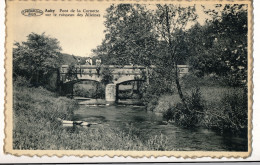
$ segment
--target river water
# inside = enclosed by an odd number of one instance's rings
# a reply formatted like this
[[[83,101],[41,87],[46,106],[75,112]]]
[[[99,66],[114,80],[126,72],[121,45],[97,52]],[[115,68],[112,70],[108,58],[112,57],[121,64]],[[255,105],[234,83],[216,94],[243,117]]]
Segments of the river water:
[[[92,106],[81,104],[79,109],[74,112],[74,120],[79,120],[83,121],[99,123],[106,126],[114,128],[118,128],[123,131],[127,128],[132,127],[139,130],[136,135],[143,140],[145,140],[152,136],[163,134],[168,138],[168,150],[192,151],[196,150],[205,151],[247,151],[247,138],[232,137],[231,135],[220,135],[211,130],[203,128],[190,129],[186,129],[164,122],[161,115],[157,115],[152,112],[147,112],[144,107],[129,105],[105,106]]]

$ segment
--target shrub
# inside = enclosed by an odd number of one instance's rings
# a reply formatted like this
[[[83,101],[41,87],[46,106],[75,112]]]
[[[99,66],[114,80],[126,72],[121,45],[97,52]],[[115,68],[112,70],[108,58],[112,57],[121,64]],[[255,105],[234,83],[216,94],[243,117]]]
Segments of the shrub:
[[[144,83],[142,85],[140,89],[140,93],[142,94],[141,99],[143,103],[146,107],[146,109],[150,111],[154,111],[156,107],[158,104],[159,98],[164,94],[168,94],[173,92],[172,88],[170,91],[169,86],[170,86],[169,83],[167,87],[161,84],[160,86],[158,82],[150,82],[150,84]]]
[[[76,73],[79,72],[77,70],[79,69],[74,65],[76,64],[70,64],[68,67],[67,72],[65,76],[66,76],[66,79],[71,80],[77,80],[78,78]]]
[[[212,122],[214,123],[212,127],[218,130],[222,133],[227,132],[232,132],[233,134],[237,134],[245,136],[247,135],[247,131],[248,113],[247,115],[248,109],[247,90],[242,88],[236,88],[236,90],[232,90],[232,91],[227,93],[223,96],[221,100],[220,105],[217,109],[217,114],[216,111],[212,117]]]
[[[240,74],[230,73],[232,74],[230,74],[223,76],[220,77],[220,80],[225,83],[225,85],[232,87],[238,87],[245,86],[247,82],[246,79],[245,77],[244,79],[244,74],[242,77],[240,72]]]
[[[29,87],[30,86],[30,82],[24,77],[20,76],[16,76],[15,78],[14,76],[14,85],[17,86],[21,87],[22,86]]]
[[[180,98],[179,98],[178,94],[174,94],[176,95],[165,95],[160,97],[158,101],[158,103],[155,109],[153,110],[156,112],[160,113],[164,113],[169,109],[171,109],[171,107],[175,107],[178,102],[180,102]]]
[[[151,97],[151,99],[146,105],[148,111],[154,111],[154,110],[157,105],[158,101],[158,97],[154,96],[155,97]]]
[[[203,97],[202,99],[202,94],[200,88],[196,87],[196,88],[192,90],[191,96],[187,98],[188,105],[190,110],[191,110],[195,112],[199,113],[203,112],[204,106],[203,101],[204,103]]]
[[[175,109],[175,107],[171,107],[169,108],[165,111],[163,111],[163,118],[168,121],[173,121],[175,118],[176,112],[174,111]]]
[[[181,103],[177,103],[173,106],[169,107],[170,108],[163,112],[163,116],[167,121],[172,120],[177,124],[184,127],[193,127],[197,125],[203,118],[204,114],[204,105],[201,93],[199,88],[196,88],[192,90],[191,95],[186,97],[186,101],[189,109],[187,110],[183,104]]]

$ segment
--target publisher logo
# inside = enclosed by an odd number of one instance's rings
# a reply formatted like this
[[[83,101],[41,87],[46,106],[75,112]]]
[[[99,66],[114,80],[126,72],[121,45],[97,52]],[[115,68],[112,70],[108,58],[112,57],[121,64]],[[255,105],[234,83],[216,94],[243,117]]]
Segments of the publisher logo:
[[[28,17],[35,16],[39,16],[43,14],[43,11],[39,9],[35,9],[31,8],[33,9],[25,9],[21,11],[21,15],[22,14],[25,16],[30,16]]]

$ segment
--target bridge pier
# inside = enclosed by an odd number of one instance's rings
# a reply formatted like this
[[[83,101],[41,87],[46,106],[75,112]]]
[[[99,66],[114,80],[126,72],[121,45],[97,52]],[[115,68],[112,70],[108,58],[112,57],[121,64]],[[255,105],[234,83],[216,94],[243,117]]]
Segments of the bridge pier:
[[[113,104],[116,102],[116,84],[108,84],[106,85],[105,94],[105,98],[108,103]]]

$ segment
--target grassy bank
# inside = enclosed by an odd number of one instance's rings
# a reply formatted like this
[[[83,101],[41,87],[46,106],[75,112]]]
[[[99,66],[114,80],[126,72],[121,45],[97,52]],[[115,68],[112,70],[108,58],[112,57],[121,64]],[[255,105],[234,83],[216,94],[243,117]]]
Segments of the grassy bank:
[[[164,95],[159,98],[156,105],[154,109],[155,112],[161,113],[164,115],[165,119],[174,122],[179,122],[178,124],[186,126],[200,126],[214,129],[220,133],[227,133],[235,134],[241,136],[247,136],[247,110],[248,112],[247,103],[247,90],[243,87],[230,87],[225,85],[220,81],[209,77],[203,78],[197,78],[192,76],[188,76],[183,78],[182,83],[183,88],[183,92],[185,96],[192,113],[191,118],[187,117],[184,113],[181,112],[183,108],[181,104],[181,101],[177,92],[171,95]],[[196,121],[193,123],[189,123],[189,121]]]
[[[14,119],[13,138],[13,148],[25,150],[25,149],[40,150],[59,150],[63,149],[70,150],[80,149],[89,150],[167,150],[167,138],[164,136],[156,136],[144,141],[141,140],[133,133],[139,130],[133,130],[134,128],[124,131],[114,128],[108,128],[110,127],[101,125],[100,127],[96,128],[87,127],[87,128],[77,126],[73,127],[65,128],[56,120],[58,117],[63,119],[72,120],[73,112],[79,107],[75,101],[62,97],[58,97],[57,95],[42,88],[30,88],[23,86],[18,86],[14,85],[14,106],[13,110],[14,114],[13,119]]]

